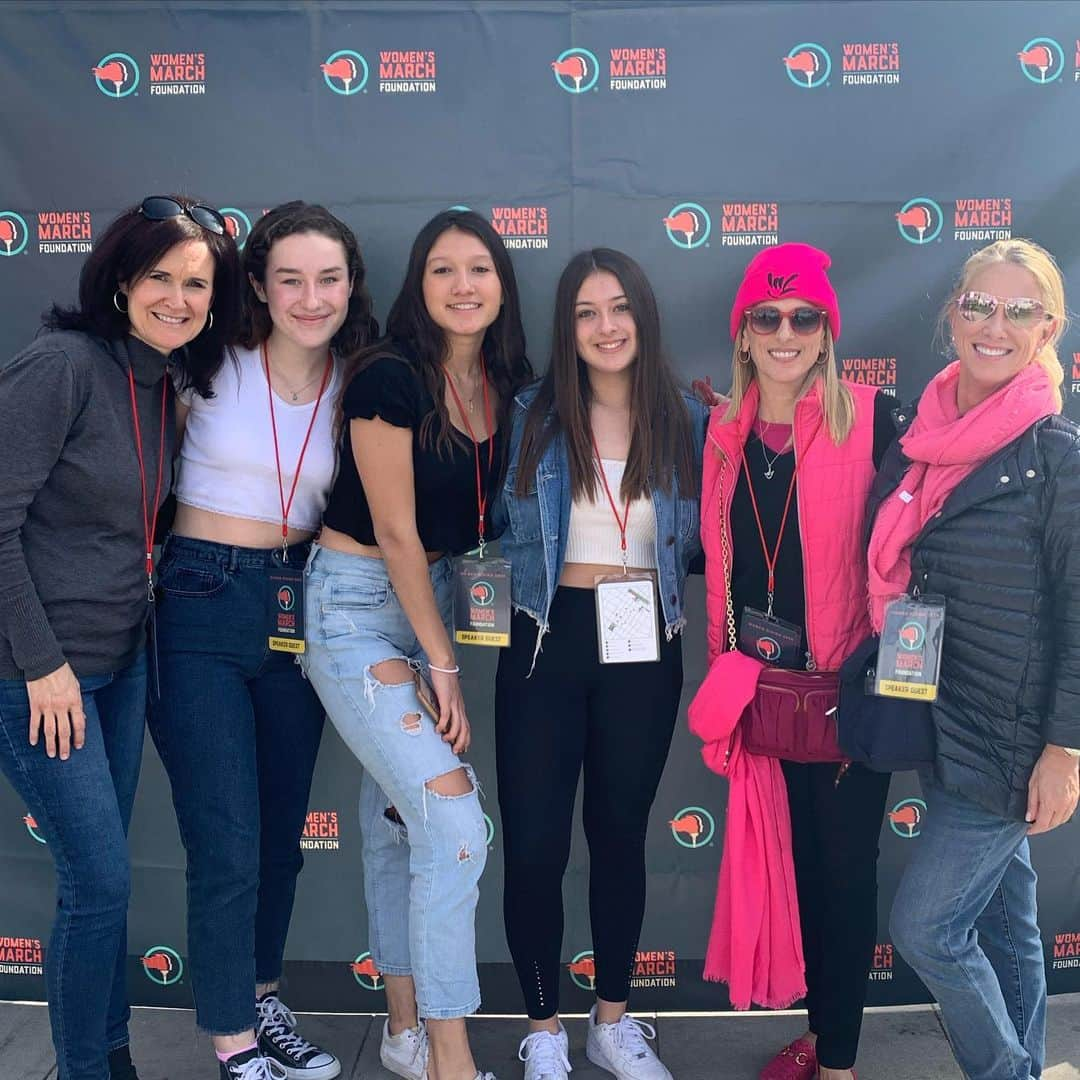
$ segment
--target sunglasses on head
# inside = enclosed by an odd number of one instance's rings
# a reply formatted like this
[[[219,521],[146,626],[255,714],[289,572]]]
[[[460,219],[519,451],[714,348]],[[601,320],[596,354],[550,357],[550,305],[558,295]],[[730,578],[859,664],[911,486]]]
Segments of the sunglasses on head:
[[[171,197],[165,196],[152,196],[144,199],[140,207],[140,213],[150,220],[160,221],[184,215],[189,217],[206,230],[217,235],[225,235],[227,230],[224,218],[218,210],[201,203],[186,205]]]
[[[1004,298],[981,292],[969,291],[957,298],[956,303],[960,316],[969,322],[976,323],[992,317],[999,305],[1003,305],[1006,318],[1017,327],[1029,328],[1040,322],[1052,319],[1040,301],[1032,298],[1022,297]]]
[[[749,310],[746,314],[747,322],[751,330],[761,336],[778,332],[783,321],[787,320],[792,331],[797,335],[804,336],[817,332],[822,326],[827,313],[821,310],[810,307],[800,307],[788,312],[781,312],[778,308],[767,306]]]

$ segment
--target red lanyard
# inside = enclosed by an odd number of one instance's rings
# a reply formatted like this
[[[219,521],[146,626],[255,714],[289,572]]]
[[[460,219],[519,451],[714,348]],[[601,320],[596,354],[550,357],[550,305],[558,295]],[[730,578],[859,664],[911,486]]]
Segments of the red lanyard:
[[[620,517],[607,480],[603,464],[594,435],[590,429],[590,435],[601,481],[620,533],[620,546],[624,575],[627,571],[627,543],[626,534],[628,525],[630,505],[630,498],[626,499],[622,517]]]
[[[332,355],[328,352],[326,364],[315,405],[301,448],[288,498],[285,498],[280,459],[280,453],[269,365],[269,342],[264,342],[261,347],[268,390],[268,396],[282,517],[282,561],[288,563],[288,515],[294,499],[303,462],[315,423],[321,401],[332,371],[333,363]]]
[[[474,447],[478,511],[479,555],[483,559],[485,544],[485,514],[488,501],[488,496],[482,485],[479,445],[467,416],[460,397],[454,385],[453,376],[448,375],[446,381]],[[481,352],[480,363],[483,385],[483,394],[486,424],[488,433],[488,473],[489,479],[492,471],[494,449],[493,434],[493,416],[490,404],[484,359]]]
[[[128,365],[128,378],[136,449],[140,476],[148,597],[148,602],[153,603],[153,541],[162,491],[166,417],[166,397],[169,380],[166,375],[162,380],[161,417],[156,485],[152,508],[148,505],[146,475],[140,424],[133,371]]]
[[[762,550],[768,570],[767,615],[772,616],[775,587],[775,570],[782,539],[785,529],[795,485],[799,462],[797,462],[789,485],[779,531],[771,557],[769,553],[762,522],[753,486],[750,469],[745,453],[745,447],[740,447],[742,459],[753,509],[758,529]]]

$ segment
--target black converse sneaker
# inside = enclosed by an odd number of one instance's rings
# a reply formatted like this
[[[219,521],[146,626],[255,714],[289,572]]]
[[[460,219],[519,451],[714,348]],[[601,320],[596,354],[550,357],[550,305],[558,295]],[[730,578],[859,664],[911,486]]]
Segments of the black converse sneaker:
[[[297,1022],[295,1016],[280,1000],[275,993],[269,992],[257,1000],[257,1034],[260,1053],[282,1067],[285,1080],[331,1080],[341,1073],[340,1063],[334,1055],[309,1042],[296,1033]]]
[[[220,1080],[287,1080],[284,1067],[268,1057],[262,1056],[257,1047],[234,1055],[220,1064]]]

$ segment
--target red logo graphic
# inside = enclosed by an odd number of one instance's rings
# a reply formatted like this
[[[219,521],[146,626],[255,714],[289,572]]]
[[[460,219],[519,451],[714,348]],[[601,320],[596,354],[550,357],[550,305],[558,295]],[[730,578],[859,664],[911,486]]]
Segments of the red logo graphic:
[[[379,92],[384,93],[431,93],[436,91],[436,54],[434,50],[403,51],[399,50],[385,50],[379,52]]]
[[[897,212],[895,216],[899,225],[916,229],[921,242],[926,230],[930,228],[933,220],[932,214],[927,206],[919,204],[905,211]]]
[[[779,243],[779,208],[777,202],[763,202],[757,203],[733,202],[723,204],[721,223],[721,246],[773,246]]]
[[[697,213],[690,209],[683,209],[672,216],[663,218],[661,223],[672,232],[686,235],[686,247],[690,246],[695,235],[701,230],[702,226]]]
[[[842,46],[842,85],[848,86],[863,85],[898,85],[900,81],[900,61],[899,42],[845,42]]]
[[[579,987],[586,990],[595,990],[596,969],[594,956],[591,949],[578,954],[567,966],[572,980]]]
[[[74,210],[51,210],[37,212],[38,252],[47,254],[89,253],[92,249],[92,230],[91,215],[90,211]]]
[[[1052,970],[1058,970],[1080,967],[1080,933],[1074,932],[1055,933],[1052,949]]]
[[[895,834],[906,839],[912,839],[919,836],[921,824],[924,819],[926,811],[926,804],[922,799],[912,798],[901,801],[887,815],[891,827]]]
[[[205,53],[150,53],[149,90],[151,95],[205,95]]]
[[[547,249],[549,244],[549,218],[548,207],[541,205],[529,206],[492,206],[491,225],[502,238],[505,246],[509,249]]]
[[[375,991],[383,988],[381,974],[377,968],[374,961],[369,952],[363,952],[349,965],[353,975],[359,985],[365,989]]]
[[[9,254],[11,253],[11,248],[18,237],[18,231],[14,221],[9,218],[0,218],[0,242],[3,242]]]
[[[991,241],[1012,238],[1012,199],[1008,197],[968,198],[954,200],[954,239],[968,241]]]
[[[323,811],[313,810],[307,814],[300,844],[302,850],[340,850],[340,835],[339,816],[336,810]]]
[[[277,595],[279,606],[282,610],[287,612],[292,610],[295,604],[295,594],[292,588],[288,585],[284,585],[279,588]]]
[[[609,90],[656,90],[666,88],[666,47],[647,47],[645,48],[613,48],[609,50]]]
[[[1039,69],[1041,81],[1045,81],[1047,71],[1055,66],[1056,58],[1050,47],[1046,44],[1038,44],[1028,49],[1019,51],[1017,56],[1021,64]]]
[[[352,82],[357,78],[358,70],[356,62],[351,57],[343,56],[329,63],[324,63],[320,65],[321,70],[326,77],[340,79],[348,90]]]
[[[551,62],[552,69],[556,75],[564,76],[573,80],[576,89],[580,90],[581,82],[588,73],[588,64],[581,55],[573,54],[562,60],[556,60]]]
[[[897,357],[852,357],[841,359],[842,377],[851,382],[883,388],[891,396],[895,396],[897,375]]]
[[[880,943],[875,945],[869,975],[869,981],[891,981],[893,977],[894,959],[894,946],[890,943]]]
[[[154,946],[143,954],[142,963],[144,974],[153,982],[162,986],[168,986],[177,983],[183,975],[183,960],[176,951],[167,946]]]
[[[778,642],[773,638],[766,636],[762,636],[757,639],[755,646],[759,654],[763,659],[772,660],[780,655],[781,648]]]
[[[802,50],[790,56],[783,57],[783,62],[790,72],[798,73],[806,77],[808,84],[813,81],[813,77],[820,69],[820,58],[815,52],[808,50]]]

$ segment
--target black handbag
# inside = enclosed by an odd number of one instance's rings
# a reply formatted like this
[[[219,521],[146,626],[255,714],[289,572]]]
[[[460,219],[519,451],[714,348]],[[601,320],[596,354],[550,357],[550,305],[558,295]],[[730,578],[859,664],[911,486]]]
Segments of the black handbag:
[[[935,738],[930,703],[879,696],[867,691],[875,676],[879,638],[872,636],[864,640],[843,664],[839,672],[838,741],[845,754],[874,771],[887,772],[921,769],[932,764],[935,756]]]

